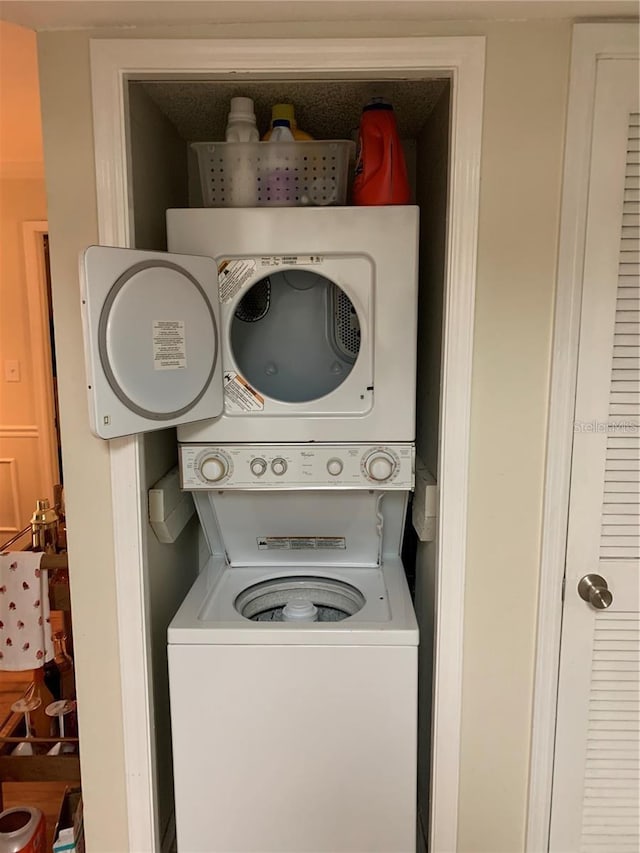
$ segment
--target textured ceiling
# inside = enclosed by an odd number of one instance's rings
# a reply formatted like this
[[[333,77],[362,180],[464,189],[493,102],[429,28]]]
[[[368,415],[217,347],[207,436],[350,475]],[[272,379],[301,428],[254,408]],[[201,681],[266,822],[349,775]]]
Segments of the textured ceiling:
[[[344,81],[285,81],[237,82],[216,81],[170,82],[166,81],[136,82],[130,86],[141,86],[187,141],[214,141],[223,139],[231,97],[240,95],[253,98],[258,126],[261,133],[269,126],[272,103],[289,102],[295,105],[298,126],[319,139],[350,138],[358,125],[362,108],[373,96],[382,95],[394,105],[401,137],[415,139],[434,105],[449,83],[444,79],[431,80]]]

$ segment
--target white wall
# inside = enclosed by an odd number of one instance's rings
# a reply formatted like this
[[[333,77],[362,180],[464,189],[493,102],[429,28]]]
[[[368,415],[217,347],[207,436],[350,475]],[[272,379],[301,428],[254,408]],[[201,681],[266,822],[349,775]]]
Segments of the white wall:
[[[476,335],[474,356],[469,554],[466,600],[459,850],[477,853],[512,853],[523,848],[526,802],[549,359],[571,23],[566,21],[426,24],[419,21],[378,24],[370,20],[335,23],[245,23],[174,30],[122,30],[99,33],[113,37],[167,36],[242,37],[486,34],[488,38],[482,170]],[[77,573],[72,587],[83,742],[83,768],[89,848],[93,853],[126,851],[124,780],[108,461],[106,446],[89,435],[86,413],[76,266],[78,250],[97,238],[87,32],[49,32],[39,36],[49,206],[60,373],[63,439],[71,537],[71,571]]]
[[[462,763],[460,801],[460,850],[507,853],[523,849],[530,735],[550,354],[570,42],[570,26],[561,23],[547,26],[505,25],[488,34],[480,210],[480,228],[472,400],[468,566],[465,600]]]
[[[40,75],[51,243],[52,282],[59,379],[59,393],[73,619],[85,819],[88,849],[93,853],[123,853],[128,850],[118,638],[117,634],[109,453],[107,445],[90,435],[84,375],[78,273],[79,250],[97,241],[95,182],[87,37],[79,34],[57,33],[39,40]]]
[[[129,87],[130,145],[133,181],[134,235],[136,248],[154,250],[166,250],[167,243],[165,209],[187,206],[187,145],[180,137],[174,127],[140,86]]]
[[[147,562],[144,568],[145,590],[150,616],[148,621],[153,695],[153,729],[156,756],[155,779],[158,804],[158,838],[163,839],[167,833],[173,813],[173,767],[171,759],[171,745],[167,651],[167,628],[177,609],[197,576],[198,562],[198,523],[195,514],[176,542],[170,545],[159,543],[149,523],[145,530]],[[147,490],[177,464],[177,438],[174,428],[146,434],[143,439],[144,454],[143,479]],[[199,688],[194,685],[194,697]]]
[[[450,132],[450,90],[446,90],[440,97],[421,132],[417,144],[417,201],[420,206],[420,257],[419,272],[420,286],[418,335],[416,455],[438,481],[439,425],[443,312],[443,296],[445,276]],[[419,661],[419,737],[418,772],[418,811],[425,840],[429,838],[431,779],[432,692],[434,652],[434,634],[436,621],[435,604],[437,596],[436,550],[435,543],[418,543],[416,559],[415,606],[420,632]]]

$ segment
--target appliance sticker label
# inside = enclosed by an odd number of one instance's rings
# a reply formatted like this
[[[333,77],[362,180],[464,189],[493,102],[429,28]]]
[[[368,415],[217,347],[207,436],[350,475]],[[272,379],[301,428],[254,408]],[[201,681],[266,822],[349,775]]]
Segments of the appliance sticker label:
[[[225,303],[231,300],[235,296],[248,280],[254,276],[256,269],[256,262],[252,259],[238,259],[236,260],[224,260],[219,264],[218,271],[218,276],[219,298],[221,303]]]
[[[155,370],[175,370],[187,368],[185,340],[185,321],[163,321],[155,320],[153,324],[153,354]]]
[[[243,377],[232,371],[228,371],[224,373],[224,384],[225,406],[226,411],[243,412],[258,411],[264,409],[264,398],[254,389],[249,384]]]
[[[334,550],[338,549],[342,550],[346,549],[346,537],[296,537],[257,537],[258,550]]]
[[[302,255],[293,255],[289,256],[277,256],[261,257],[260,262],[260,266],[270,268],[282,266],[295,266],[300,265],[304,266],[321,264],[324,259],[322,256]]]

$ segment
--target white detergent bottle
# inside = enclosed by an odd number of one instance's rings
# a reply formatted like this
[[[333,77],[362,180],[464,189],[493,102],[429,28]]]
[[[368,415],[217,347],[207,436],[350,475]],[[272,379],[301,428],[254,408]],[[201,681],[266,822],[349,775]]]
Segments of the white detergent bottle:
[[[242,97],[235,97],[231,99],[225,136],[226,142],[255,142],[259,141],[259,137],[254,110],[254,104],[252,98]]]
[[[236,150],[229,153],[230,177],[228,204],[233,207],[251,207],[257,205],[257,167],[255,154],[251,146],[239,145]],[[231,99],[225,138],[227,143],[258,143],[259,137],[252,99],[244,97],[235,97]]]

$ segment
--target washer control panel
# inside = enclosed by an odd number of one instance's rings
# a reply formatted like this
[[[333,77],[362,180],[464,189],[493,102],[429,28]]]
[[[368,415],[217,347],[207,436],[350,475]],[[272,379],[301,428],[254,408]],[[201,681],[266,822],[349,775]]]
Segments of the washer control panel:
[[[316,489],[331,488],[412,490],[414,486],[414,446],[410,444],[361,445],[349,444],[261,445],[200,445],[180,445],[181,486],[186,490],[209,489]]]

